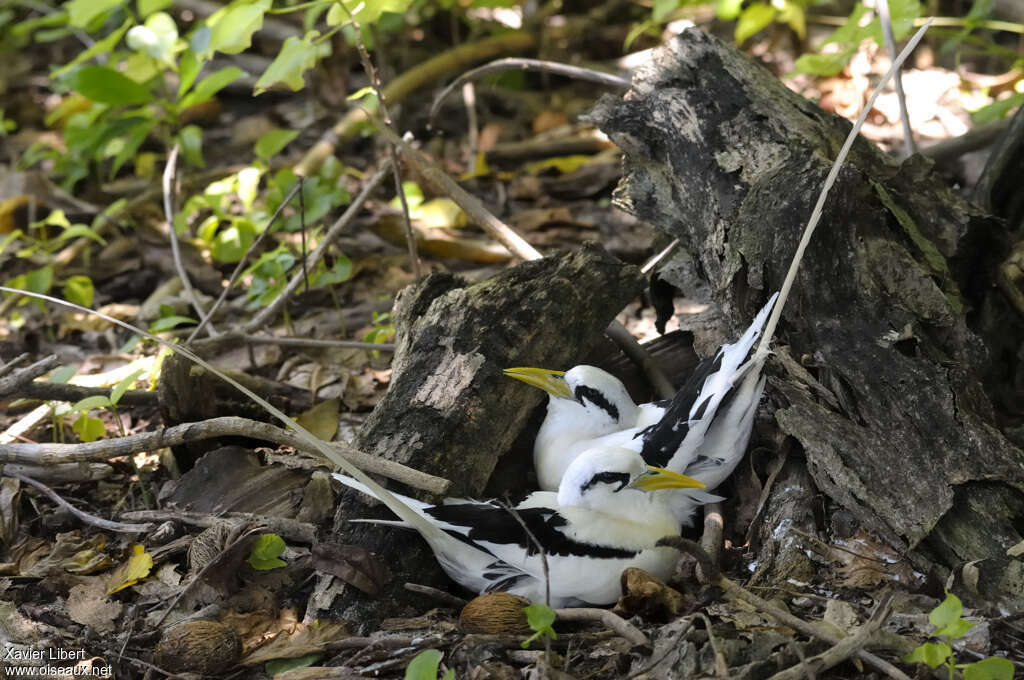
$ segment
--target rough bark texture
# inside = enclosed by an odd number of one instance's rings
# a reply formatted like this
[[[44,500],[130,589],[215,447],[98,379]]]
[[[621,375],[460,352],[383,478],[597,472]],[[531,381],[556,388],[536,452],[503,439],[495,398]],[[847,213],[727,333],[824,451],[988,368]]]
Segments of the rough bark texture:
[[[355,443],[358,448],[452,480],[452,496],[480,496],[499,457],[508,450],[536,406],[545,398],[541,391],[502,376],[502,368],[513,366],[565,367],[574,363],[620,310],[643,286],[638,269],[620,262],[595,245],[575,252],[521,264],[481,283],[467,287],[454,276],[435,274],[420,280],[401,292],[393,314],[398,332],[389,390],[360,431]],[[416,535],[392,529],[347,523],[345,519],[380,515],[357,494],[345,493],[335,522],[339,541],[362,546],[384,557],[394,574],[389,593],[374,602],[347,591],[335,604],[349,621],[369,625],[410,597],[401,591],[402,582],[438,582],[441,575],[429,550]]]
[[[929,556],[950,567],[963,560],[983,559],[978,587],[982,594],[1024,602],[1024,564],[1006,559],[1005,550],[1020,540],[1020,503],[1024,489],[1024,455],[993,426],[993,410],[980,382],[988,359],[984,342],[967,326],[966,315],[991,286],[978,272],[990,272],[1005,248],[997,224],[947,188],[920,157],[898,165],[862,139],[858,141],[831,194],[788,303],[778,336],[809,371],[781,376],[773,393],[789,402],[776,413],[781,428],[803,444],[814,483],[835,502],[854,513],[862,525],[899,549],[915,549],[916,564],[927,567]],[[624,150],[624,178],[616,194],[619,205],[680,239],[696,261],[724,315],[738,333],[771,291],[779,289],[803,228],[849,125],[786,89],[776,78],[734,49],[692,28],[657,53],[623,100],[605,96],[590,117]],[[979,483],[994,490],[985,494],[970,493]],[[1003,518],[989,525],[971,517]]]

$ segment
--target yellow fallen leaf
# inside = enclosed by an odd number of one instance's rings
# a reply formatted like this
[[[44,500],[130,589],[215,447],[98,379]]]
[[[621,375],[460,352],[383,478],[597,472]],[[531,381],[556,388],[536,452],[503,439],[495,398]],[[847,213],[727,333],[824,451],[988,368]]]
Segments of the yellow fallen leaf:
[[[131,586],[148,575],[153,565],[153,560],[141,544],[132,544],[133,553],[127,562],[115,569],[110,575],[107,595],[112,594]]]

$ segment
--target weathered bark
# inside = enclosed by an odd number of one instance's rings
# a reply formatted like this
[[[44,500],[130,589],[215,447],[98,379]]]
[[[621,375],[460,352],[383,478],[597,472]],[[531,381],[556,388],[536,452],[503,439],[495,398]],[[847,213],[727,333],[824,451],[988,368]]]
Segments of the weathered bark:
[[[433,274],[403,290],[394,309],[397,339],[390,389],[359,432],[355,445],[360,449],[453,480],[452,496],[478,496],[483,490],[499,457],[509,448],[544,395],[540,391],[502,376],[502,368],[519,365],[562,367],[572,365],[642,285],[639,270],[616,260],[599,247],[589,246],[570,254],[523,263],[479,284],[467,287],[454,276]],[[368,625],[410,599],[401,589],[403,581],[428,583],[440,581],[440,571],[425,544],[411,533],[345,522],[349,518],[380,516],[359,494],[345,493],[336,518],[335,531],[339,542],[359,545],[384,557],[394,575],[385,595],[373,602],[349,589],[334,605],[348,621]]]
[[[789,403],[777,411],[777,423],[804,446],[813,481],[835,502],[853,512],[864,526],[901,550],[933,543],[942,563],[985,558],[979,590],[988,596],[1024,597],[1022,562],[1005,560],[1005,549],[1021,540],[1016,506],[1024,490],[1024,455],[993,426],[993,411],[979,379],[986,369],[986,346],[965,322],[971,304],[991,286],[985,278],[1004,247],[997,224],[943,185],[920,157],[897,164],[861,138],[839,176],[803,264],[779,334],[816,380],[833,393],[835,407],[811,394],[794,372],[780,377],[773,395]],[[736,50],[696,30],[690,30],[656,53],[623,100],[605,96],[590,116],[624,151],[624,178],[616,194],[619,205],[678,238],[696,260],[734,334],[744,327],[771,290],[778,289],[833,159],[850,125],[786,89],[776,78]],[[985,482],[1003,491],[970,498],[985,505],[979,516],[1010,518],[994,525],[978,524],[967,541],[960,507],[972,482]],[[921,566],[928,563],[921,551],[914,554]]]

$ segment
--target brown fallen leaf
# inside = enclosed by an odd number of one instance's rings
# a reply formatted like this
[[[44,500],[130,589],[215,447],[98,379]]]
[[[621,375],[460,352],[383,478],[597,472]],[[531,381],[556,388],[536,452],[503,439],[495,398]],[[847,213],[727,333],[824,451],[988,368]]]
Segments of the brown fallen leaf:
[[[84,582],[74,586],[70,589],[66,604],[68,616],[77,623],[88,626],[98,632],[109,632],[115,629],[114,621],[120,616],[123,608],[121,604],[108,599],[107,594],[106,580],[100,577],[91,577]]]
[[[385,563],[375,554],[361,547],[336,543],[318,543],[313,546],[313,563],[317,571],[334,575],[367,594],[374,597],[379,595],[382,587],[390,578],[390,572]]]

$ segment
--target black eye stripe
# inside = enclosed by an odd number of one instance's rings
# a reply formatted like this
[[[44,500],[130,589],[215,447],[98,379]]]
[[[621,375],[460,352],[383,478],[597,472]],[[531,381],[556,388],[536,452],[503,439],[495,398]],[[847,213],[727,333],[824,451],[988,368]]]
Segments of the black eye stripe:
[[[617,492],[621,490],[630,483],[630,477],[629,473],[623,472],[601,472],[592,476],[591,479],[581,486],[581,492],[584,492],[590,488],[600,483],[615,484],[620,485],[613,491]]]
[[[618,408],[607,399],[602,392],[594,388],[584,385],[577,385],[574,391],[574,395],[577,401],[581,403],[586,399],[608,414],[614,420],[618,422],[620,415]]]

